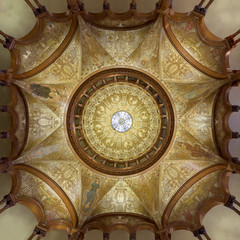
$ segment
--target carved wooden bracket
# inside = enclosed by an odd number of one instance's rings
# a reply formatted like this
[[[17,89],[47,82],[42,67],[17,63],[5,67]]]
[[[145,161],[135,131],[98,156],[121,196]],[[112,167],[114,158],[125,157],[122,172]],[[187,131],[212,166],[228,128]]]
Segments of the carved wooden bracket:
[[[82,232],[76,232],[73,234],[68,236],[68,239],[71,240],[83,240],[84,238],[84,233]]]
[[[110,3],[106,0],[104,0],[103,6],[103,10],[110,10]]]
[[[37,226],[36,226],[33,232],[29,238],[28,239],[28,240],[32,240],[36,235],[38,235],[37,240],[39,240],[43,237],[45,237],[47,230],[46,226],[39,225]]]
[[[131,240],[136,240],[136,233],[130,233],[129,238]]]
[[[225,206],[233,210],[239,215],[240,215],[240,210],[237,209],[234,205],[234,204],[238,206],[239,207],[240,207],[240,203],[237,201],[235,196],[231,195],[229,195],[224,204]]]
[[[202,7],[202,6],[205,1],[206,0],[201,0],[201,2],[197,5],[194,7],[194,12],[195,12],[204,16],[206,15],[207,11],[207,10],[211,4],[212,4],[214,0],[210,0],[206,6],[204,7]]]
[[[167,229],[163,229],[158,232],[160,233],[155,235],[155,239],[164,240],[170,240],[171,239],[171,235],[168,231]]]
[[[204,226],[201,226],[200,228],[193,231],[194,236],[198,238],[199,240],[203,240],[202,236],[200,235],[203,235],[207,240],[211,240],[206,231]]]
[[[9,194],[5,196],[4,197],[3,199],[0,203],[1,206],[3,203],[7,203],[6,204],[1,210],[0,208],[0,213],[1,213],[7,209],[13,206],[15,206],[16,202],[16,199],[14,195],[10,194]]]
[[[38,0],[34,0],[34,1],[38,7],[39,8],[35,8],[33,4],[29,1],[31,0],[25,0],[25,1],[29,6],[32,10],[35,16],[38,18],[44,17],[47,13],[47,11],[46,7],[40,4]]]
[[[67,0],[68,4],[68,8],[72,11],[73,15],[75,13],[77,13],[81,10],[79,6],[79,4],[77,0]]]
[[[4,70],[2,71],[0,71],[0,86],[6,86],[10,85],[10,84],[12,81],[12,74]]]
[[[15,41],[13,37],[8,35],[1,31],[0,30],[0,35],[2,35],[5,39],[5,40],[4,42],[1,38],[0,41],[0,43],[2,43],[4,47],[10,50],[13,49],[14,45],[15,45]]]
[[[231,85],[234,86],[238,86],[238,85],[240,81],[240,70],[234,70],[228,74],[228,78],[230,82]]]
[[[240,106],[238,105],[232,105],[232,112],[238,112],[240,110]]]
[[[108,233],[103,233],[103,240],[109,240],[110,238],[110,234]]]
[[[6,173],[12,168],[12,164],[10,160],[9,162],[9,158],[1,158],[0,161],[0,173]]]
[[[236,41],[235,38],[236,36],[240,34],[240,28],[239,30],[235,32],[235,33],[231,35],[226,37],[227,42],[228,41],[230,49],[231,48],[237,47],[236,46],[238,42],[239,44],[240,40],[240,36]]]

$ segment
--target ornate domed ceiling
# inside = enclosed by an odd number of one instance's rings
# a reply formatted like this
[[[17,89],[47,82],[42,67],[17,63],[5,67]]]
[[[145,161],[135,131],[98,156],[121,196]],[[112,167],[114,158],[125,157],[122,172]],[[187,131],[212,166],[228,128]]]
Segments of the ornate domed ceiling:
[[[235,39],[239,32],[223,39],[214,36],[204,24],[204,16],[211,1],[203,7],[203,0],[191,13],[182,14],[174,12],[168,0],[159,1],[154,12],[144,14],[136,11],[136,2],[132,1],[130,10],[125,13],[117,14],[111,11],[108,1],[104,1],[104,11],[97,14],[86,11],[81,1],[69,0],[69,9],[66,13],[58,14],[50,13],[36,0],[37,8],[26,0],[38,20],[31,33],[20,39],[15,39],[1,32],[5,39],[2,43],[11,52],[11,68],[0,73],[1,84],[9,87],[12,94],[12,102],[7,106],[2,106],[0,111],[8,111],[12,119],[12,126],[9,132],[1,133],[3,138],[9,138],[12,143],[11,155],[1,160],[0,170],[11,174],[13,182],[11,193],[5,197],[1,203],[5,205],[0,212],[18,203],[25,205],[37,216],[38,224],[29,240],[38,234],[40,238],[52,229],[65,229],[69,235],[69,239],[83,239],[83,234],[90,229],[102,229],[105,239],[109,239],[109,232],[115,229],[128,229],[133,240],[138,229],[151,229],[156,235],[156,239],[169,240],[173,231],[179,229],[187,229],[200,239],[202,234],[210,240],[202,224],[202,219],[209,209],[218,204],[222,203],[235,210],[234,204],[239,204],[228,191],[228,180],[231,173],[240,171],[238,159],[231,157],[228,151],[228,142],[233,137],[238,137],[238,133],[232,133],[228,125],[228,119],[232,111],[238,111],[239,107],[229,105],[228,94],[231,86],[238,84],[240,77],[239,71],[230,70],[228,59],[230,51],[239,41]]]

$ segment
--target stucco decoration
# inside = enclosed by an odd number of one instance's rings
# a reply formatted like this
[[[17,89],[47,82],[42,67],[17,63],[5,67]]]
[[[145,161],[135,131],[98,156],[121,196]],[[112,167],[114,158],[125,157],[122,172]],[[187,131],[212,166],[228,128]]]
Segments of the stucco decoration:
[[[40,9],[38,23],[30,34],[9,47],[12,55],[12,68],[1,74],[1,80],[17,87],[27,101],[22,103],[28,111],[27,117],[21,116],[22,125],[15,122],[17,127],[25,127],[29,131],[16,133],[19,138],[27,139],[21,142],[23,150],[14,158],[9,158],[9,170],[13,180],[12,196],[18,201],[23,202],[32,199],[44,218],[42,224],[57,228],[60,219],[70,235],[77,233],[83,226],[99,216],[121,219],[122,215],[131,222],[139,223],[141,218],[166,236],[179,227],[192,230],[201,227],[201,204],[216,199],[223,204],[229,196],[227,176],[232,172],[232,160],[227,151],[225,135],[214,131],[225,125],[225,133],[232,135],[223,116],[230,108],[223,105],[230,85],[227,53],[231,50],[228,40],[213,37],[203,23],[203,15],[194,11],[187,14],[174,13],[163,5],[150,14],[133,15],[135,10],[122,15],[115,15],[105,6],[105,11],[96,15],[89,13],[80,7],[71,12],[71,4],[67,13],[56,15]],[[131,126],[124,132],[116,131],[112,125],[112,117],[119,111],[126,111],[132,118]],[[35,214],[36,210],[26,203]],[[20,115],[18,107],[15,112]],[[13,141],[13,146],[19,144]]]

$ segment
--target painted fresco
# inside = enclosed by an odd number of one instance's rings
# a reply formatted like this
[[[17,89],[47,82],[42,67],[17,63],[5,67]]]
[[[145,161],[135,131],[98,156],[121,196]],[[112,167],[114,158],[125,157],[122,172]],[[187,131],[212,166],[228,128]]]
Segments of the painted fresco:
[[[15,160],[15,164],[26,164],[42,171],[58,184],[69,197],[77,212],[80,227],[88,219],[99,214],[119,212],[140,214],[156,221],[160,229],[162,215],[167,205],[178,189],[197,173],[215,164],[223,163],[223,159],[217,154],[212,135],[212,115],[213,103],[218,90],[227,81],[212,78],[198,71],[179,54],[168,39],[162,25],[162,17],[158,18],[156,22],[144,28],[121,33],[116,31],[99,29],[88,24],[79,16],[78,21],[78,28],[71,42],[62,55],[48,67],[35,76],[14,83],[22,89],[27,101],[29,112],[29,135],[27,144],[21,156]],[[65,115],[68,101],[76,85],[95,71],[110,67],[123,65],[143,70],[157,78],[166,88],[170,95],[175,113],[175,133],[173,141],[162,160],[156,163],[153,169],[141,173],[136,176],[120,177],[114,177],[98,173],[90,167],[86,167],[80,159],[76,157],[72,151],[65,129]],[[59,219],[71,221],[71,216],[62,201],[50,187],[40,180],[23,170],[21,173],[22,183],[18,196],[28,196],[38,200],[43,204],[48,221]],[[222,196],[217,173],[212,173],[187,191],[173,210],[170,220],[181,220],[188,221],[192,219],[200,202],[210,197],[217,196]],[[48,41],[43,36],[36,45],[26,46],[24,53],[19,50],[23,58],[31,59],[31,65],[22,65],[19,73],[27,71],[37,65],[46,58],[46,54],[39,59],[38,54],[39,46],[49,45]],[[214,70],[219,71],[219,66],[215,64],[219,60],[218,56],[213,56],[215,50],[211,48],[205,48],[203,42],[201,47],[197,49],[197,53],[193,53],[193,49],[189,50],[200,61],[206,66],[211,67],[215,66]],[[55,24],[48,23],[45,30],[53,33],[60,31],[57,36],[62,38],[69,31],[70,23],[63,24],[59,29],[60,23]],[[190,22],[181,27],[178,33],[180,37],[184,28],[190,29],[187,35],[186,48],[191,41],[197,42],[195,29]],[[210,59],[206,51],[212,51]],[[173,25],[173,29],[178,28],[177,24]],[[55,41],[55,35],[49,41]],[[35,51],[35,58],[30,54]],[[94,106],[88,111],[93,112]],[[49,54],[55,49],[51,48]]]

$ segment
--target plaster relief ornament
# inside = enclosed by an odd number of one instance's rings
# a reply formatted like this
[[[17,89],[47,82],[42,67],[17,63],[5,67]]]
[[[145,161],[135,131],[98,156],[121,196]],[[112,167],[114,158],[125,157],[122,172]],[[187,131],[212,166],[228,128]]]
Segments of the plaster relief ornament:
[[[238,137],[239,133],[232,133],[228,125],[228,119],[232,111],[239,111],[239,106],[232,107],[227,99],[230,87],[239,83],[238,71],[229,69],[228,58],[230,50],[240,41],[235,39],[240,31],[223,39],[217,38],[205,27],[204,16],[212,0],[203,8],[204,0],[190,12],[185,14],[173,12],[170,0],[158,1],[153,12],[144,14],[137,11],[136,1],[131,1],[131,10],[122,14],[111,12],[109,2],[104,1],[104,11],[96,14],[85,11],[82,1],[68,0],[68,12],[61,14],[51,13],[36,0],[37,8],[27,0],[37,19],[37,23],[32,31],[25,37],[17,40],[1,32],[5,39],[0,41],[10,51],[12,59],[11,68],[0,72],[0,83],[10,89],[13,98],[8,106],[0,106],[1,111],[8,111],[12,119],[12,126],[9,132],[0,133],[2,138],[9,138],[12,144],[12,150],[9,156],[0,160],[0,171],[11,173],[13,186],[11,191],[0,203],[5,205],[0,212],[18,203],[27,206],[36,215],[38,223],[29,239],[37,235],[41,238],[51,229],[65,229],[69,235],[69,239],[83,238],[84,233],[90,229],[104,229],[106,240],[112,228],[123,228],[131,233],[131,238],[135,237],[131,229],[151,229],[156,235],[156,239],[170,240],[172,231],[179,229],[187,229],[200,239],[202,234],[210,240],[202,224],[202,220],[207,211],[217,204],[222,203],[239,213],[234,206],[238,201],[230,193],[228,187],[229,175],[233,172],[240,172],[239,160],[231,157],[228,151],[228,143],[232,136]]]

